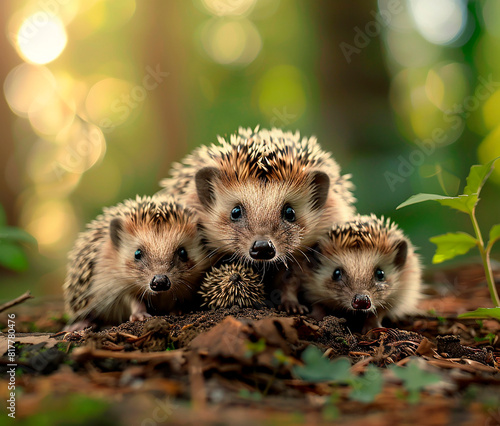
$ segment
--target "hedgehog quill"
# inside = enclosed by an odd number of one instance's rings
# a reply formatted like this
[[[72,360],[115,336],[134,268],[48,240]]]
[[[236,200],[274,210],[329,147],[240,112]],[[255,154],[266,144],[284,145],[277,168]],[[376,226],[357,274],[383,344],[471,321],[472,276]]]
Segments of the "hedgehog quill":
[[[411,242],[395,224],[389,220],[380,219],[373,215],[367,216],[359,216],[344,224],[332,227],[327,237],[320,242],[319,250],[322,255],[317,257],[318,265],[312,269],[310,279],[304,280],[304,295],[313,306],[313,316],[320,318],[328,312],[339,315],[347,313],[362,317],[364,332],[381,325],[382,319],[386,316],[392,319],[398,319],[418,312],[416,306],[421,297],[421,269],[419,259]]]
[[[224,264],[217,268],[214,267],[206,276],[202,284],[199,292],[203,299],[202,306],[206,306],[210,308],[227,308],[236,305],[243,307],[260,307],[264,305],[264,288],[261,276],[250,268],[238,263]]]
[[[277,265],[278,271],[272,280],[282,291],[281,304],[286,310],[294,312],[306,312],[306,307],[300,304],[297,295],[300,284],[296,271],[301,258],[307,256],[311,248],[321,236],[327,232],[332,223],[345,221],[354,215],[352,184],[349,180],[349,175],[342,176],[338,165],[329,154],[321,149],[315,138],[301,138],[299,133],[284,132],[278,129],[266,130],[240,128],[237,134],[231,136],[229,141],[219,137],[219,145],[202,146],[186,157],[183,162],[174,165],[171,172],[172,177],[162,181],[161,185],[165,188],[161,193],[173,194],[195,209],[200,219],[201,230],[208,249],[217,257],[227,256],[257,267],[265,274],[271,275],[269,267]]]
[[[108,208],[87,226],[87,230],[80,234],[69,256],[68,272],[64,286],[66,308],[72,318],[67,330],[71,331],[85,328],[92,325],[114,325],[128,319],[132,321],[141,320],[151,316],[146,307],[147,302],[154,313],[166,314],[173,310],[179,310],[195,295],[208,262],[200,240],[194,214],[174,199],[158,199],[138,196],[135,200],[127,200],[114,207]]]

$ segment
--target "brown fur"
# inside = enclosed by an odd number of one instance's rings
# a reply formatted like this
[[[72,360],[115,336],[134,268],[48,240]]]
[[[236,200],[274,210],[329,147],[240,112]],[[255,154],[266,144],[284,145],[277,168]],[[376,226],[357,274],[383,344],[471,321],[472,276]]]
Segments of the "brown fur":
[[[135,200],[127,200],[114,207],[105,209],[103,214],[89,224],[86,231],[80,234],[69,256],[68,272],[64,287],[66,306],[72,320],[86,325],[91,322],[110,324],[116,324],[128,319],[141,319],[148,315],[140,308],[143,301],[148,302],[151,308],[161,313],[167,313],[174,309],[179,309],[196,294],[201,276],[208,265],[197,230],[196,220],[194,214],[172,199],[159,199],[138,196]],[[151,290],[149,285],[154,275],[167,275],[172,286],[168,291],[156,292]],[[178,250],[182,246],[188,253],[188,260],[183,263],[178,254]],[[110,225],[116,217],[121,225],[115,233]],[[143,256],[138,262],[134,256],[136,249],[141,249]]]
[[[364,331],[373,326],[378,326],[385,315],[397,320],[403,316],[416,313],[416,306],[421,296],[421,269],[419,260],[409,239],[390,220],[378,219],[374,214],[370,216],[358,216],[350,222],[332,228],[327,237],[320,242],[319,250],[321,254],[318,258],[320,264],[303,283],[305,297],[314,306],[338,313],[355,311],[351,304],[355,294],[368,295],[371,301],[371,308],[363,312],[367,315]],[[342,281],[337,281],[332,278],[332,274],[338,267],[342,272]],[[385,280],[381,282],[376,277],[375,272],[378,267],[385,272]]]
[[[299,133],[284,132],[278,129],[254,131],[240,128],[238,134],[232,135],[229,141],[219,138],[219,145],[199,147],[180,164],[173,165],[171,178],[163,180],[160,184],[166,188],[163,192],[176,194],[188,205],[197,210],[207,246],[219,255],[233,255],[243,261],[261,264],[282,262],[287,266],[308,250],[322,234],[326,233],[331,223],[346,221],[354,215],[352,188],[349,176],[341,176],[338,164],[318,144],[315,138],[301,138]],[[255,240],[271,241],[276,249],[276,256],[272,259],[256,262],[248,253]],[[296,220],[291,222],[284,221],[282,213],[286,204],[292,205],[296,213]],[[242,219],[236,223],[230,220],[230,212],[236,205],[241,205],[244,212]]]

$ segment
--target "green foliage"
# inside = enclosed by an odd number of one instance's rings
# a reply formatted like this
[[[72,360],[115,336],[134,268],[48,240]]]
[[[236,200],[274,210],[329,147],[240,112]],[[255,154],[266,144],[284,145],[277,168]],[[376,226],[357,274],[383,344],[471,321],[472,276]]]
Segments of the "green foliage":
[[[329,359],[322,356],[322,352],[317,348],[311,345],[306,349],[302,355],[302,359],[305,365],[295,367],[294,371],[301,379],[312,382],[335,381],[344,383],[351,379],[352,376],[350,372],[351,362],[345,358],[339,358],[334,361],[330,361]]]
[[[439,263],[453,258],[459,255],[467,253],[471,248],[477,245],[477,240],[469,234],[461,232],[449,233],[430,238],[430,241],[438,247],[432,261],[434,263]]]
[[[407,401],[411,403],[417,403],[420,398],[420,392],[428,386],[439,382],[441,379],[439,375],[422,370],[416,361],[411,361],[404,367],[393,365],[389,367],[396,376],[398,378],[403,382],[403,386],[408,393]]]
[[[357,379],[350,382],[353,388],[350,394],[350,398],[356,401],[368,403],[373,401],[382,390],[383,386],[383,378],[379,369],[373,365],[369,365],[364,376],[355,378]]]
[[[91,398],[84,395],[75,394],[60,398],[50,397],[45,400],[41,410],[31,416],[19,421],[19,424],[29,426],[33,425],[40,426],[51,426],[56,424],[73,425],[90,424],[99,425],[112,424],[109,420],[109,415],[105,416],[105,412],[109,405],[109,403],[100,399]]]
[[[322,356],[322,352],[317,348],[313,346],[309,346],[304,352],[302,358],[305,366],[298,366],[293,369],[294,374],[306,381],[317,382],[328,381],[336,384],[347,385],[352,388],[349,394],[350,399],[367,403],[372,402],[381,391],[383,386],[383,378],[378,368],[372,365],[368,366],[364,376],[356,376],[351,373],[350,369],[351,365],[349,360],[345,358],[339,358],[333,361]]]
[[[257,342],[253,342],[249,341],[246,342],[247,350],[245,354],[245,357],[249,358],[256,355],[261,353],[262,352],[266,349],[266,342],[264,338],[260,338]]]
[[[0,205],[0,265],[6,268],[16,271],[25,271],[28,267],[28,261],[24,250],[21,244],[28,244],[36,246],[38,242],[32,236],[23,230],[15,227],[11,227],[7,226],[5,213],[2,207]]]
[[[496,319],[500,321],[500,308],[496,307],[498,308],[479,308],[474,311],[468,312],[465,313],[458,316],[458,318],[492,318]]]
[[[469,215],[474,230],[475,236],[462,232],[449,233],[431,238],[430,241],[437,245],[437,249],[433,259],[433,263],[439,263],[454,258],[459,255],[467,253],[472,247],[477,246],[481,255],[490,292],[491,298],[496,307],[500,306],[500,300],[497,293],[490,264],[490,255],[493,244],[500,239],[500,224],[494,225],[489,232],[489,242],[485,244],[475,216],[475,211],[481,190],[490,174],[492,173],[497,158],[484,165],[473,165],[466,180],[466,185],[464,189],[464,194],[454,197],[450,197],[433,194],[421,194],[415,195],[399,205],[397,209],[426,201],[437,201],[442,205],[450,207]]]

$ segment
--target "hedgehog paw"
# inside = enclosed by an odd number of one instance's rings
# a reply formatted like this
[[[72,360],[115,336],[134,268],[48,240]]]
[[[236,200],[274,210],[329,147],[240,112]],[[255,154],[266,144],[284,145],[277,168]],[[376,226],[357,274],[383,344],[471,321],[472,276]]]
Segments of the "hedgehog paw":
[[[137,312],[130,315],[129,320],[130,321],[134,322],[135,321],[142,321],[146,319],[151,317],[151,315],[149,313],[145,312]]]
[[[306,306],[301,304],[297,301],[293,301],[285,300],[281,302],[283,303],[279,306],[279,310],[283,310],[290,314],[305,314],[309,312],[309,310]]]

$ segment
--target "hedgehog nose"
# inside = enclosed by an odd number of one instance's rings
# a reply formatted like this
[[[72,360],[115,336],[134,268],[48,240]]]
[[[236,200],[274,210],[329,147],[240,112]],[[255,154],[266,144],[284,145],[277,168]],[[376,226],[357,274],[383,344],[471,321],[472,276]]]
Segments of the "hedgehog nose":
[[[356,294],[353,299],[351,304],[354,310],[355,309],[361,309],[363,310],[370,309],[371,305],[371,301],[369,296],[368,295],[360,294]]]
[[[259,260],[269,260],[275,257],[276,251],[272,241],[257,240],[254,243],[249,252],[250,256],[254,259]]]
[[[165,275],[155,275],[152,280],[151,279],[150,286],[151,290],[156,291],[166,291],[166,290],[170,289],[171,285],[169,278]]]

